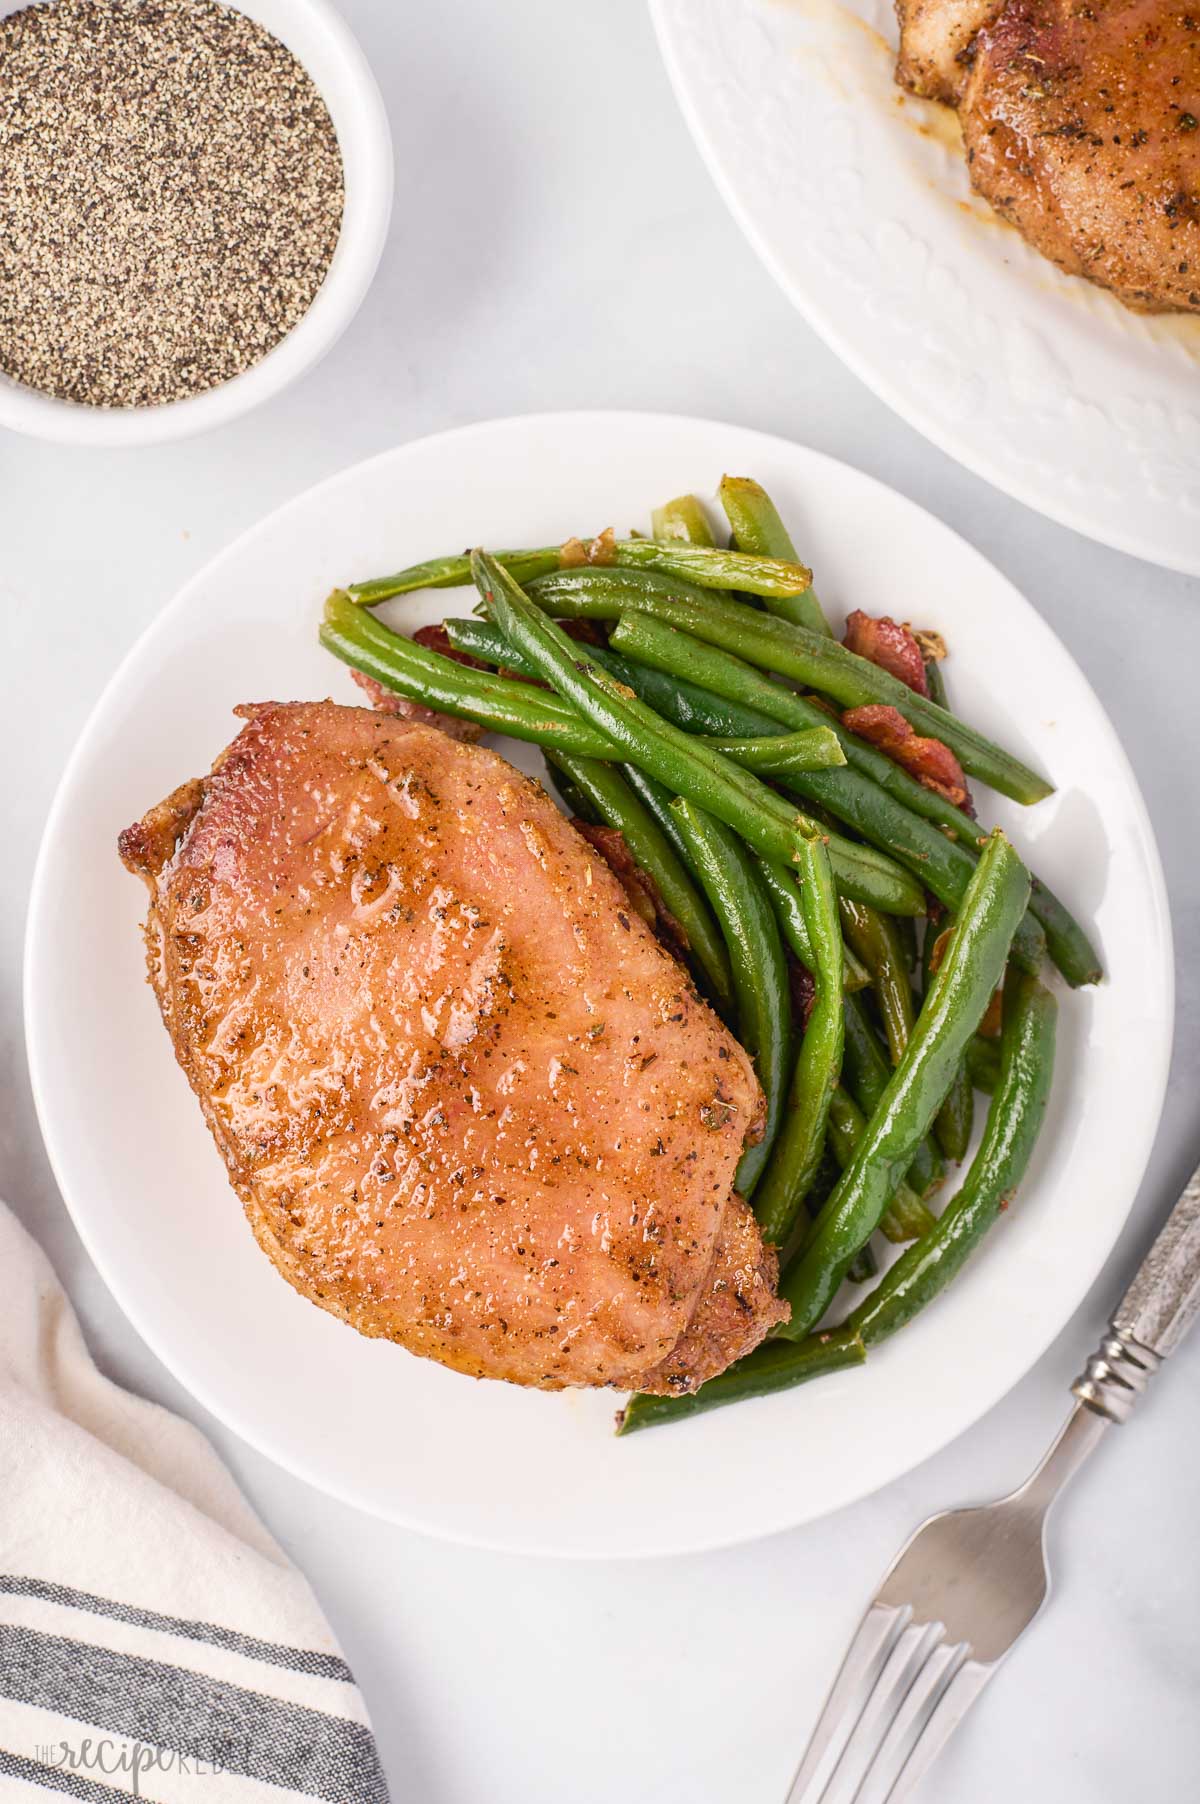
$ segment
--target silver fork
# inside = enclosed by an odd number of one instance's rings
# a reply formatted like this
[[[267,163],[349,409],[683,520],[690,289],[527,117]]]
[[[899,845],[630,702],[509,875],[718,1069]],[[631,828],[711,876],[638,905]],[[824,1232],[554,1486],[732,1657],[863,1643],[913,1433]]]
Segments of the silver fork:
[[[1127,1421],[1152,1375],[1179,1343],[1200,1306],[1200,1168],[1196,1169],[1113,1316],[1107,1336],[1071,1388],[1078,1404],[1036,1472],[1018,1490],[994,1503],[936,1514],[919,1527],[885,1577],[849,1648],[787,1797],[787,1804],[899,1804],[911,1794],[1011,1648],[1041,1609],[1050,1588],[1043,1535],[1048,1509],[1112,1426]]]

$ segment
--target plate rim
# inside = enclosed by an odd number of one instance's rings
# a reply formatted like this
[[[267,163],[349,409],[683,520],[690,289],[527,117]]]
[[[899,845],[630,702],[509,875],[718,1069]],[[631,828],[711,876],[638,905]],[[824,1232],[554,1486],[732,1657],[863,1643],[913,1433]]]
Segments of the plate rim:
[[[39,1127],[60,1197],[94,1267],[130,1326],[174,1380],[224,1427],[288,1473],[350,1507],[441,1541],[519,1556],[589,1560],[681,1557],[751,1543],[828,1516],[900,1479],[977,1425],[1029,1372],[1073,1318],[1117,1245],[1145,1176],[1164,1106],[1173,1040],[1176,995],[1171,912],[1157,836],[1137,778],[1115,725],[1068,647],[1020,589],[969,540],[931,510],[852,464],[778,434],[688,413],[618,409],[571,409],[486,418],[405,440],[343,467],[279,503],[206,561],[145,624],[110,675],[83,722],[59,778],[45,820],[30,885],[23,950],[22,997],[27,1064]],[[666,1548],[656,1543],[611,1549],[540,1540],[535,1544],[439,1525],[406,1509],[368,1500],[297,1453],[244,1425],[236,1403],[184,1369],[143,1325],[135,1295],[96,1247],[85,1217],[73,1205],[62,1173],[66,1162],[55,1143],[47,1053],[41,1041],[36,1004],[44,953],[38,930],[55,839],[89,746],[128,670],[172,617],[185,611],[195,590],[206,584],[253,539],[272,530],[277,517],[398,454],[433,444],[519,429],[577,428],[602,421],[627,433],[658,424],[757,439],[785,454],[798,451],[845,472],[929,519],[983,562],[1053,639],[1108,728],[1114,757],[1120,762],[1147,852],[1145,872],[1162,954],[1159,973],[1164,1007],[1152,1077],[1156,1102],[1149,1114],[1128,1206],[1109,1240],[1074,1266],[1071,1303],[1065,1317],[1056,1311],[1049,1327],[1030,1334],[1019,1360],[968,1419],[939,1436],[915,1461],[800,1516],[786,1506],[775,1519],[739,1530],[708,1532]]]
[[[764,268],[803,320],[866,389],[953,462],[1038,515],[1072,531],[1087,541],[1182,575],[1200,576],[1200,531],[1196,536],[1197,549],[1192,558],[1159,548],[1151,532],[1139,537],[1099,522],[1087,521],[1064,500],[1048,499],[1034,483],[1024,484],[1019,475],[999,474],[983,452],[970,447],[917,398],[900,397],[883,364],[873,364],[842,335],[834,307],[823,308],[815,295],[792,277],[769,240],[748,213],[716,147],[682,67],[678,43],[667,17],[669,0],[648,0],[652,25],[673,96],[704,167],[733,220]]]

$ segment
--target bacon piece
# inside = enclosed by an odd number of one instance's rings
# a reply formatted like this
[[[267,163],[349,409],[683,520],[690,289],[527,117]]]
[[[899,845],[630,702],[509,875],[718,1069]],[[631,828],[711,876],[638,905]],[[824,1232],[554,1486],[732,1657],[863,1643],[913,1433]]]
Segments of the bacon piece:
[[[860,610],[854,610],[848,617],[843,645],[897,678],[919,695],[928,696],[928,686],[921,649],[911,630],[887,616],[873,617]]]
[[[928,959],[928,974],[931,979],[941,967],[950,939],[953,927],[939,928],[933,924],[932,916],[926,931],[935,937]]]
[[[599,853],[623,887],[634,911],[653,929],[664,946],[681,961],[690,947],[686,931],[667,907],[655,880],[635,862],[623,834],[619,830],[586,822],[574,816],[571,825]]]
[[[607,636],[601,621],[585,618],[562,619],[555,622],[565,634],[577,642],[598,647],[607,646]]]
[[[352,669],[350,673],[377,711],[417,724],[435,727],[459,742],[476,743],[487,730],[480,724],[449,715],[398,695],[369,675]],[[411,636],[414,642],[468,668],[488,670],[492,667],[478,659],[453,647],[443,624],[435,623],[416,630]],[[607,641],[598,623],[589,619],[559,621],[570,637],[585,644],[602,645]],[[501,666],[498,673],[514,681],[545,689],[548,685],[513,669]]]
[[[475,669],[487,669],[486,665],[469,654],[458,650],[452,646],[444,624],[435,623],[417,629],[411,636],[414,642],[424,647],[467,667]]]
[[[790,994],[793,1010],[802,1030],[806,1030],[816,997],[815,982],[810,972],[797,960],[789,955],[787,968]]]
[[[437,728],[456,741],[472,744],[481,739],[485,730],[479,723],[452,716],[404,697],[389,689],[373,677],[353,668],[350,673],[353,679],[363,691],[376,711],[415,724]]]
[[[367,674],[351,669],[351,676],[366,694],[377,711],[417,724],[435,727],[461,743],[474,743],[482,738],[485,728],[480,724],[449,715],[398,695]],[[411,636],[414,642],[468,668],[484,670],[490,668],[474,657],[453,647],[443,623],[434,623],[417,629]],[[520,681],[527,680],[516,672],[506,671],[506,675]]]
[[[843,726],[876,746],[925,786],[959,807],[969,807],[970,799],[963,770],[953,752],[938,739],[918,735],[896,708],[885,704],[867,704],[844,712],[841,717]]]
[[[1003,1006],[1003,985],[999,985],[993,994],[977,1030],[981,1037],[994,1040],[999,1038],[1002,1030]]]

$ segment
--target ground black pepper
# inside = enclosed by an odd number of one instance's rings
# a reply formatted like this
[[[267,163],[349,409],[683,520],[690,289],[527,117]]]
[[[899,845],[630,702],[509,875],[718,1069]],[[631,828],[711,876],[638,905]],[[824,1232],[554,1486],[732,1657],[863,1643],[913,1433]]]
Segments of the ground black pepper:
[[[27,385],[65,399],[103,406],[140,406],[172,401],[224,382],[260,360],[305,315],[323,279],[337,242],[343,210],[343,165],[329,112],[307,73],[277,39],[243,14],[209,0],[50,0],[0,18],[0,370]]]

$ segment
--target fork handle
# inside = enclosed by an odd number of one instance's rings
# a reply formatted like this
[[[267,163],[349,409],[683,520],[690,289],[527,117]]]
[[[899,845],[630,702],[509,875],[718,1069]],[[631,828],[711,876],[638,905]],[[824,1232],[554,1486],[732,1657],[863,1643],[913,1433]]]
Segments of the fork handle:
[[[1075,1396],[1091,1409],[1117,1423],[1126,1421],[1160,1363],[1177,1347],[1200,1308],[1200,1170],[1198,1166],[1157,1237],[1119,1305],[1098,1351],[1089,1360],[1084,1372],[1071,1387]]]

